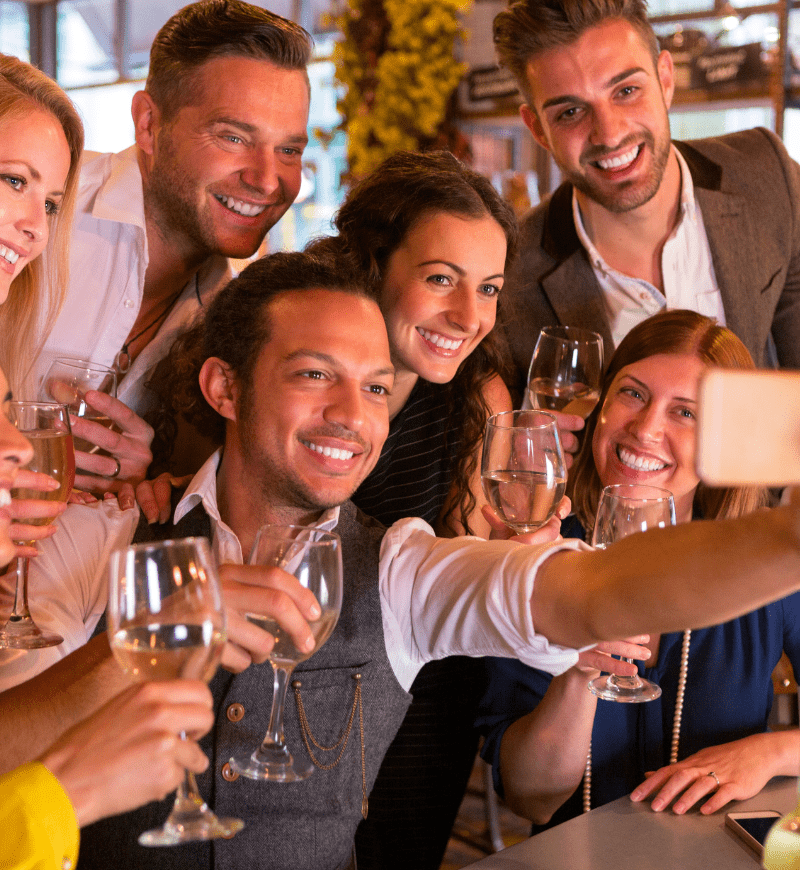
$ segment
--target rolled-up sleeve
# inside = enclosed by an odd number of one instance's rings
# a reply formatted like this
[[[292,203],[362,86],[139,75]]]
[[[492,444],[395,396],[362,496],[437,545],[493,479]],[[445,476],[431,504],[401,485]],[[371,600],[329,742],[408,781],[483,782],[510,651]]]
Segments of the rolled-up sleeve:
[[[563,540],[542,546],[530,546],[508,541],[485,541],[474,537],[436,538],[430,526],[420,519],[405,519],[391,526],[381,544],[380,577],[384,628],[388,655],[400,683],[407,689],[420,667],[428,661],[454,655],[511,657],[556,675],[577,663],[577,651],[550,643],[533,625],[530,602],[539,565],[559,550],[587,548],[581,541]]]

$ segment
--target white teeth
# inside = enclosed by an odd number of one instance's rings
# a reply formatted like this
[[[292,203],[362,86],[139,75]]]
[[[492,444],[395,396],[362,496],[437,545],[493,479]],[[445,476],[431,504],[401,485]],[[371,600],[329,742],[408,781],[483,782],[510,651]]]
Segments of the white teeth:
[[[8,506],[11,502],[11,498],[9,490],[4,488],[0,488],[0,508]]]
[[[455,340],[447,339],[437,333],[433,333],[421,328],[418,328],[418,332],[428,341],[440,348],[450,350],[458,349],[463,343],[465,339]]]
[[[658,471],[667,467],[667,464],[653,459],[647,459],[643,457],[638,457],[632,452],[618,445],[617,452],[617,456],[623,464],[632,469],[640,471]]]
[[[330,448],[332,447],[318,445],[311,442],[300,440],[304,445],[318,453],[325,456],[340,460],[349,460],[354,456],[354,452],[338,448]]]
[[[599,160],[595,162],[603,169],[613,169],[620,168],[629,164],[636,158],[640,147],[637,145],[628,152],[620,156],[604,160]]]
[[[216,195],[216,198],[229,209],[244,216],[255,216],[260,214],[266,209],[267,205],[256,205],[246,203],[228,196]]]
[[[0,256],[6,260],[12,265],[16,263],[19,258],[19,254],[16,252],[0,244]]]

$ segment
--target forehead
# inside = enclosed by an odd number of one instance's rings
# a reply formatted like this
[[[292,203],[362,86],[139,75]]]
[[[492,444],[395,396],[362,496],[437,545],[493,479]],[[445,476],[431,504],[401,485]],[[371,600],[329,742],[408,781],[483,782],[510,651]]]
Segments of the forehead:
[[[339,291],[309,289],[281,294],[269,304],[270,340],[261,352],[277,364],[297,354],[306,353],[330,357],[338,366],[360,374],[391,368],[388,339],[383,318],[376,302],[371,299]]]
[[[661,392],[678,395],[688,398],[696,397],[700,376],[706,367],[705,363],[695,354],[658,354],[633,363],[620,370],[614,381],[629,377],[634,378],[643,383],[654,392]]]
[[[49,190],[57,190],[63,187],[70,165],[70,151],[63,129],[57,119],[50,113],[38,108],[28,108],[23,111],[9,113],[0,119],[0,161],[9,162],[19,162],[27,164],[42,177],[45,187]]]
[[[436,212],[423,217],[411,226],[401,243],[400,247],[418,254],[423,260],[429,256],[435,260],[437,252],[446,249],[457,252],[462,259],[493,262],[499,258],[501,263],[501,272],[506,250],[506,237],[503,229],[495,219],[489,215],[474,217],[453,214],[448,212]]]
[[[578,96],[600,89],[605,89],[611,80],[628,70],[641,69],[654,76],[656,71],[652,56],[642,34],[626,20],[614,19],[590,28],[574,41],[564,46],[557,46],[534,55],[528,62],[526,71],[529,89],[538,110],[547,101],[563,96]]]

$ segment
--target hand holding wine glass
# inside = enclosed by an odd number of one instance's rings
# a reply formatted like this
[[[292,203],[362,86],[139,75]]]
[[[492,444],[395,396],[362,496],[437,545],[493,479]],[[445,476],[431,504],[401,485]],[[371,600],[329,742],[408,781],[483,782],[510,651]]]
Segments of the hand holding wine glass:
[[[488,502],[493,509],[507,525],[518,533],[528,533],[546,524],[554,514],[564,496],[566,477],[563,454],[554,417],[550,414],[534,410],[503,412],[489,418],[484,439],[481,467],[482,486]]]
[[[307,779],[313,772],[313,764],[293,757],[284,739],[283,716],[289,677],[297,664],[307,659],[324,644],[335,628],[341,608],[343,589],[341,542],[338,535],[311,527],[268,525],[259,530],[251,553],[250,564],[274,565],[294,575],[299,583],[314,594],[321,609],[320,618],[308,622],[317,644],[310,650],[298,649],[289,634],[273,619],[258,613],[247,613],[248,619],[275,637],[275,643],[269,657],[274,673],[273,695],[268,731],[261,745],[251,753],[229,759],[233,770],[252,779],[291,782]]]
[[[26,514],[24,524],[12,526],[11,533],[14,540],[29,547],[34,543],[35,537],[19,538],[31,526],[48,526],[63,509],[54,507],[56,503],[66,503],[74,482],[75,464],[68,412],[64,405],[52,403],[11,402],[9,406],[9,419],[27,438],[33,448],[33,457],[24,474],[18,476],[12,498],[22,505],[27,501],[35,510],[17,510],[15,515]],[[40,629],[32,618],[28,605],[28,578],[29,556],[17,556],[14,601],[12,611],[0,632],[0,647],[22,649],[44,648],[62,643],[64,639],[60,635]],[[56,488],[26,488],[25,484],[34,472],[46,475],[58,483]],[[43,502],[53,504],[53,509],[42,513],[41,506]]]
[[[217,669],[226,639],[224,610],[218,577],[205,538],[189,538],[181,540],[136,545],[112,554],[110,562],[110,592],[108,614],[109,643],[115,657],[126,673],[136,680],[156,680],[185,678],[209,681]],[[173,809],[163,827],[140,835],[139,844],[150,846],[167,846],[189,841],[232,836],[244,827],[240,819],[218,819],[200,796],[193,774],[187,771],[177,793]]]
[[[676,523],[675,507],[672,495],[669,491],[653,486],[636,484],[607,486],[603,490],[598,507],[592,539],[592,546],[601,549],[630,535],[650,529],[667,527]],[[628,677],[611,674],[591,681],[589,685],[590,690],[600,698],[619,702],[636,703],[654,700],[661,695],[661,687],[636,675]],[[623,661],[632,662],[628,657]]]

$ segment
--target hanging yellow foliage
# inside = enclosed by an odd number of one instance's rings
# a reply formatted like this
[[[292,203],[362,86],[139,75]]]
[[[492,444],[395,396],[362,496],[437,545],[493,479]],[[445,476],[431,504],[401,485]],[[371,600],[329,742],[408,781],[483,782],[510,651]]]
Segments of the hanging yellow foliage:
[[[463,36],[457,16],[470,8],[472,0],[346,0],[344,11],[336,20],[344,36],[334,50],[337,79],[347,90],[337,105],[343,117],[342,128],[347,132],[350,175],[354,178],[364,177],[390,155],[400,150],[423,150],[432,145],[441,134],[451,98],[467,67],[454,58],[455,42]]]

